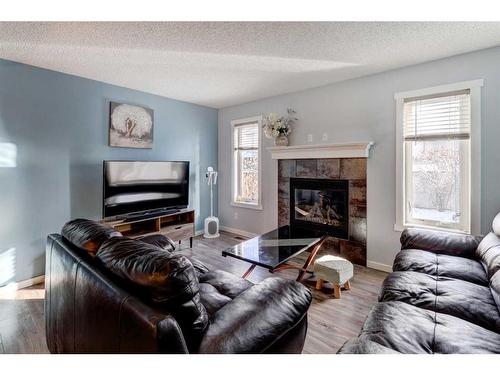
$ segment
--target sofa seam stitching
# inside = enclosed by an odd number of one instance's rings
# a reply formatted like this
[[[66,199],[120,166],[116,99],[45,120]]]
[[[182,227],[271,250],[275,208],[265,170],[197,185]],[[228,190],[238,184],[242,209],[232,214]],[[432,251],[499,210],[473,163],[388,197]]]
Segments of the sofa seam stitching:
[[[76,288],[78,275],[78,271],[80,264],[81,260],[77,260],[79,261],[76,263],[75,272],[75,276],[73,290],[73,350],[76,354]]]
[[[119,326],[118,347],[118,352],[121,352],[121,347],[122,329],[121,331],[122,325],[122,316],[123,306],[130,296],[131,295],[127,295],[121,302],[120,304],[119,313],[119,322],[118,320]]]
[[[52,347],[57,346],[55,345],[54,344],[53,331],[52,314],[52,297],[53,293],[51,292],[50,291],[48,301],[49,307],[48,305],[49,315],[48,313],[49,319],[50,331],[47,335],[46,333],[46,337],[47,339],[50,335],[50,338],[52,342]],[[50,273],[49,282],[49,290],[52,291],[52,287],[51,289],[52,284],[53,254],[54,242],[55,242],[52,238],[49,256],[49,269]],[[47,299],[45,300],[46,302],[44,303],[47,303]]]
[[[436,275],[435,292],[434,313],[434,326],[433,333],[432,350],[433,355],[435,352],[436,331],[437,321],[437,300],[439,273],[439,259],[438,254],[435,254],[436,258]]]

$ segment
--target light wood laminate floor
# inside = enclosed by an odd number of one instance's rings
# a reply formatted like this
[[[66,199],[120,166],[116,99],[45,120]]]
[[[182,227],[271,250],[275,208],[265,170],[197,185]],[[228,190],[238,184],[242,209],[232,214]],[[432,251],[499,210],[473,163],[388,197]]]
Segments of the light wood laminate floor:
[[[322,291],[314,290],[315,280],[312,276],[303,283],[313,292],[313,300],[308,316],[308,332],[303,353],[335,353],[345,341],[357,335],[370,309],[375,304],[383,280],[387,274],[383,272],[355,265],[354,277],[351,281],[351,290],[342,292],[341,300],[333,299],[331,286],[326,283]],[[43,283],[23,290],[0,293],[0,353],[48,353],[45,341],[43,307],[44,290]],[[184,241],[179,252],[199,259],[210,267],[224,270],[240,276],[247,270],[250,264],[233,258],[220,256],[222,250],[245,239],[223,231],[218,239],[205,239],[200,236],[194,239],[193,249],[189,249],[189,241]],[[273,275],[264,269],[257,267],[247,278],[255,284],[268,277],[279,276],[295,279],[298,271],[286,270]],[[291,262],[303,265],[307,254],[303,254]]]

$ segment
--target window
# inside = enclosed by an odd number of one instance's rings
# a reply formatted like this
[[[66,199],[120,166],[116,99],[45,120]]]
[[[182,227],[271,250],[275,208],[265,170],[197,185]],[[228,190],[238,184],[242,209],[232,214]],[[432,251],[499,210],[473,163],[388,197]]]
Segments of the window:
[[[398,138],[401,172],[398,176],[398,184],[402,191],[398,199],[398,213],[403,226],[424,226],[467,233],[471,232],[472,205],[471,168],[471,150],[473,146],[473,128],[480,125],[477,114],[473,117],[472,108],[473,104],[472,97],[476,91],[469,86],[461,87],[443,87],[396,95],[399,107],[398,122],[399,134]]]
[[[232,165],[232,205],[257,209],[262,209],[261,200],[261,116],[232,121],[233,156]]]

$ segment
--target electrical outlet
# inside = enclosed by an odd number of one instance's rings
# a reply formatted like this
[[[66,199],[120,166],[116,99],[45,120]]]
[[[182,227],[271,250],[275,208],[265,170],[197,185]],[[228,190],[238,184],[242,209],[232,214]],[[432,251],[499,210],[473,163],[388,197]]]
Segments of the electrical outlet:
[[[234,220],[238,220],[238,212],[234,212]]]
[[[312,143],[313,139],[313,135],[312,134],[308,134],[307,137],[307,141],[310,143]]]
[[[322,136],[322,141],[327,141],[328,139],[328,135],[327,133],[323,133]]]

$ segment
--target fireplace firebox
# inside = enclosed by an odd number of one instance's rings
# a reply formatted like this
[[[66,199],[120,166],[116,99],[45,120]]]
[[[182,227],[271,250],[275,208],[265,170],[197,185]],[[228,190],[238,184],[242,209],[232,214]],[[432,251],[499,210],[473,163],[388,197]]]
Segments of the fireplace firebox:
[[[290,178],[290,224],[293,230],[306,236],[321,236],[326,234],[337,238],[348,239],[349,208],[348,204],[349,200],[349,186],[347,180],[296,178]]]

